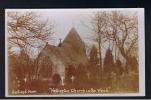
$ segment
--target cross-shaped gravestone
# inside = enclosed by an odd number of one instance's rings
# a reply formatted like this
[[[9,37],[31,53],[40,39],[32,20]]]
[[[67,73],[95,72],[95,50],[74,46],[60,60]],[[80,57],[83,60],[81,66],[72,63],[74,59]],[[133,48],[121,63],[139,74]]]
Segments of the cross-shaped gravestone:
[[[90,77],[90,72],[88,72],[87,74],[88,80]]]
[[[61,76],[61,85],[64,86],[64,76]]]
[[[25,84],[27,82],[27,78],[25,76],[24,80]]]
[[[72,84],[75,78],[74,76],[71,77],[72,82]]]

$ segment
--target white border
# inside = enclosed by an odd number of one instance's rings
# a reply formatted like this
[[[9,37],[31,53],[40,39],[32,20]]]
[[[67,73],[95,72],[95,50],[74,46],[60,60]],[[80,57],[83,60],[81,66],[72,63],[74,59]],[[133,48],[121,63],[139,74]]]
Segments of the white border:
[[[101,8],[101,10],[110,11],[114,10],[127,11],[137,11],[138,13],[138,27],[139,49],[139,93],[123,93],[101,94],[79,94],[63,95],[8,95],[8,57],[7,50],[8,52],[7,39],[7,28],[6,23],[7,21],[6,12],[11,11],[23,11],[21,10],[28,11],[39,11],[60,10],[90,10],[88,11],[92,10],[97,11],[95,10],[100,10],[100,8],[96,9],[90,8],[88,9],[5,9],[5,81],[6,85],[5,86],[5,96],[8,97],[97,97],[95,96],[100,97],[115,97],[132,96],[145,96],[145,33],[144,26],[145,28],[144,19],[144,8],[106,8],[108,9]]]

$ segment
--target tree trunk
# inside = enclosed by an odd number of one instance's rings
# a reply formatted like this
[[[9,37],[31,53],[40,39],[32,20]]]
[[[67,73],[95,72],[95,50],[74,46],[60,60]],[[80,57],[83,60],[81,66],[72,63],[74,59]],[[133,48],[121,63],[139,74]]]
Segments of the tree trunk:
[[[102,67],[102,61],[101,48],[101,41],[100,38],[98,43],[99,47],[99,75],[100,79],[99,77],[99,83],[102,83],[103,74]]]
[[[119,47],[119,49],[121,53],[121,55],[125,58],[126,62],[125,68],[125,72],[128,73],[129,71],[128,64],[129,66],[129,57],[127,53],[126,55],[124,48],[123,47]]]

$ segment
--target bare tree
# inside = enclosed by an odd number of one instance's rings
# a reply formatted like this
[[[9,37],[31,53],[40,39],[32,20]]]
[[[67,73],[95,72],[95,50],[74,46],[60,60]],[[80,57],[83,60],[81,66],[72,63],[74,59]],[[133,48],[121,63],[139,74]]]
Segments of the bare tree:
[[[48,23],[48,20],[44,20],[37,14],[39,13],[31,12],[8,12],[7,15],[7,29],[8,41],[9,55],[12,53],[11,48],[15,47],[16,50],[16,47],[20,49],[20,53],[18,58],[16,58],[12,59],[9,56],[9,60],[12,61],[16,60],[16,64],[15,66],[11,65],[8,67],[10,68],[16,71],[14,72],[12,72],[12,73],[17,76],[15,77],[22,76],[20,79],[21,80],[25,79],[24,78],[28,80],[28,82],[32,79],[36,65],[35,66],[34,60],[29,57],[34,57],[35,49],[37,53],[40,48],[50,39],[53,33],[53,25]],[[18,59],[20,60],[18,61],[17,59]],[[18,73],[20,74],[17,74]]]
[[[109,27],[108,37],[109,35],[108,39],[109,39],[113,40],[113,44],[115,41],[116,46],[119,50],[122,56],[125,58],[126,62],[126,71],[128,71],[127,66],[128,68],[129,60],[130,55],[131,57],[131,52],[134,48],[136,50],[138,43],[137,45],[138,39],[138,25],[137,16],[132,14],[125,13],[114,11],[112,11],[109,15],[110,17],[108,21],[110,29]]]
[[[89,27],[94,35],[95,37],[94,41],[96,41],[98,45],[99,58],[99,62],[100,68],[99,69],[100,79],[102,82],[102,76],[103,78],[102,74],[103,76],[103,72],[102,69],[103,71],[102,62],[102,54],[101,53],[102,45],[105,40],[104,41],[105,37],[105,33],[107,32],[106,28],[107,30],[106,26],[107,28],[107,13],[105,12],[96,12],[94,17],[92,17],[91,22],[91,27]]]
[[[116,60],[116,56],[117,50],[115,49],[119,49],[118,50],[123,57],[126,61],[126,67],[125,67],[128,72],[129,58],[132,54],[132,52],[137,52],[138,46],[137,47],[138,43],[138,22],[137,15],[136,13],[132,13],[119,11],[106,11],[102,12],[97,12],[94,17],[91,18],[92,22],[91,23],[91,27],[87,27],[90,29],[91,29],[96,37],[95,40],[97,42],[99,50],[100,67],[102,70],[102,59],[101,50],[105,40],[109,42],[109,47],[112,46],[112,53],[114,51],[115,61]],[[107,45],[106,42],[105,45]],[[101,73],[103,72],[101,71],[100,71]],[[113,47],[114,49],[113,51]]]
[[[39,15],[33,12],[8,12],[7,15],[7,24],[8,36],[8,40],[10,48],[16,46],[14,47],[19,47],[21,49],[26,49],[30,47],[39,48],[41,43],[47,41],[53,33],[53,25],[49,25],[48,22],[48,20],[44,21],[42,19],[41,20]]]

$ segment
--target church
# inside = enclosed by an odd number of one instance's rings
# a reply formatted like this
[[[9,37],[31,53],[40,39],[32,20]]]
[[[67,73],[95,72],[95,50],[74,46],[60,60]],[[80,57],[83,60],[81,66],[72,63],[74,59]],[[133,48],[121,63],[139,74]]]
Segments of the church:
[[[69,66],[70,65],[74,65],[75,67],[79,65],[80,64],[86,65],[88,62],[88,57],[87,59],[85,44],[80,37],[78,33],[75,29],[76,28],[71,28],[71,29],[68,34],[63,41],[58,44],[58,46],[51,45],[47,43],[46,44],[45,46],[39,54],[37,58],[36,75],[39,79],[50,78],[51,75],[55,73],[57,73],[62,77],[66,76],[65,75],[65,68]]]

